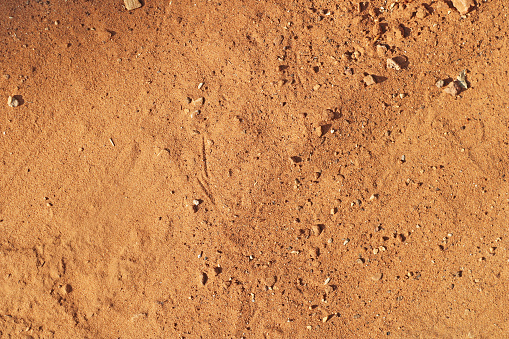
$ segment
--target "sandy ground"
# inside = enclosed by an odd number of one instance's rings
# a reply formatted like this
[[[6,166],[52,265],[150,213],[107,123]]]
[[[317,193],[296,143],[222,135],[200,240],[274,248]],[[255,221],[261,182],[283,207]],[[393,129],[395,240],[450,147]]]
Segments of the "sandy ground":
[[[504,0],[478,0],[465,16],[457,10],[463,1],[282,1],[229,0],[211,1],[145,0],[142,7],[128,12],[121,0],[1,0],[0,13],[0,338],[506,338],[509,331],[509,184],[509,85],[508,2]]]

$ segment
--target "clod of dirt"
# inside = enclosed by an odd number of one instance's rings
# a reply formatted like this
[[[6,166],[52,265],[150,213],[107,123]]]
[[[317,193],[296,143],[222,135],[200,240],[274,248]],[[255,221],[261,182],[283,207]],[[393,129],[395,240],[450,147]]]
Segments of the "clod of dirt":
[[[376,84],[376,81],[373,75],[368,75],[370,74],[366,75],[363,79],[363,80],[366,85],[366,86],[370,86],[371,85]]]
[[[142,6],[140,2],[137,0],[124,0],[124,4],[127,10],[133,10],[141,7]]]
[[[19,105],[19,101],[14,97],[13,96],[9,96],[7,101],[7,105],[10,107],[14,107],[13,108],[18,106]]]
[[[401,68],[399,64],[392,58],[388,58],[387,61],[387,68],[398,70],[402,69]]]
[[[475,5],[474,1],[472,0],[452,0],[452,3],[454,7],[458,10],[460,14],[464,15],[468,13]]]
[[[453,95],[451,96],[455,96],[458,95],[461,90],[461,87],[458,81],[453,81],[447,85],[443,90],[444,93],[447,93]]]

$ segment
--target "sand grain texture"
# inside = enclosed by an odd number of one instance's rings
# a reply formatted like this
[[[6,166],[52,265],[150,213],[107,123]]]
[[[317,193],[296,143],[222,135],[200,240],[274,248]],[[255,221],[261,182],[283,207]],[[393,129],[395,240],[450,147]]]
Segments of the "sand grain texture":
[[[383,0],[356,2],[173,1],[149,0],[139,10],[127,11],[121,1],[28,1],[0,0],[0,65],[0,241],[0,338],[77,338],[505,338],[509,332],[508,267],[509,174],[507,57],[509,50],[506,0],[480,1],[464,18],[444,1],[401,1],[390,8]],[[448,85],[465,69],[467,85],[451,96],[436,86],[437,79]],[[8,96],[19,98],[18,107],[7,106]],[[373,73],[376,83],[366,86],[363,77]]]

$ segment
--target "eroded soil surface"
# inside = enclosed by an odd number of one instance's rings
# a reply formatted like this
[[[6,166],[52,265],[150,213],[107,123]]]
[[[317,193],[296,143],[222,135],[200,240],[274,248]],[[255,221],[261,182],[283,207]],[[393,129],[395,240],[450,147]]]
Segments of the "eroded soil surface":
[[[452,2],[439,0],[307,1],[222,0],[218,1],[145,0],[143,7],[128,12],[121,0],[1,0],[0,13],[0,338],[504,338],[509,332],[509,183],[509,86],[508,1],[480,0],[463,16]],[[457,78],[465,70],[465,82]]]

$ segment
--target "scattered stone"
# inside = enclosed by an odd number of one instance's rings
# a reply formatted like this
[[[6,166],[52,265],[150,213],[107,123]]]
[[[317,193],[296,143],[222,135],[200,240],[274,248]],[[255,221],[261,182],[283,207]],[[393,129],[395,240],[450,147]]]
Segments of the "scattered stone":
[[[376,84],[376,81],[373,75],[367,74],[369,75],[366,75],[363,79],[363,80],[366,85],[366,86],[370,86],[371,85]]]
[[[437,81],[435,85],[437,86],[435,87],[442,88],[444,85],[444,80],[441,80],[441,79]]]
[[[463,15],[467,14],[475,5],[474,1],[472,0],[452,0],[452,2],[453,6],[457,9],[460,14]]]
[[[416,12],[416,16],[418,19],[422,19],[426,17],[428,14],[428,13],[427,9],[423,6],[422,6],[418,8]]]
[[[323,124],[323,123],[315,127],[314,132],[317,137],[321,137],[323,136],[331,129],[332,125],[333,124]]]
[[[329,277],[324,281],[324,285],[327,285],[331,280],[331,278]]]
[[[392,58],[388,58],[387,61],[387,68],[391,69],[400,70],[401,68],[399,64]]]
[[[12,108],[19,106],[19,102],[15,97],[11,96],[9,96],[7,101],[7,105],[10,107],[14,107]]]
[[[311,228],[312,231],[315,236],[319,236],[321,234],[322,230],[322,229],[321,225],[313,225]]]
[[[326,285],[328,286],[325,286],[324,290],[326,294],[329,294],[333,292],[334,291],[334,287],[330,285]]]
[[[291,156],[290,159],[293,164],[296,164],[302,162],[302,158],[298,156]]]
[[[386,46],[382,45],[377,45],[376,47],[376,51],[379,57],[385,57],[387,53],[388,49]]]
[[[206,273],[202,272],[201,272],[198,277],[199,282],[201,285],[205,285],[208,280],[208,277]]]
[[[459,94],[461,90],[461,86],[459,85],[458,81],[453,81],[447,85],[443,90],[443,92],[451,95],[455,97],[455,96]]]
[[[464,89],[468,89],[468,83],[466,81],[466,70],[464,70],[458,75],[457,80],[460,86]]]
[[[192,105],[197,106],[202,106],[204,103],[204,98],[202,97],[199,98],[191,101]]]
[[[321,85],[319,84],[317,84],[313,86],[313,90],[316,91],[318,91],[320,89]]]
[[[353,69],[349,67],[346,67],[344,73],[347,75],[353,75]]]
[[[309,256],[314,259],[318,258],[319,254],[320,256],[320,252],[319,248],[315,247],[309,250]]]
[[[324,322],[326,322],[334,316],[334,314],[332,314],[325,316],[322,320],[322,322],[326,323]]]
[[[265,279],[265,285],[271,288],[274,286],[277,281],[277,277],[275,276],[270,276]]]
[[[202,81],[201,83],[199,83],[197,88],[200,89],[201,89],[204,84]]]
[[[378,194],[372,194],[369,198],[370,201],[372,201],[378,198]]]
[[[140,2],[137,0],[124,0],[124,4],[127,10],[133,10],[141,7],[142,6]]]
[[[403,26],[401,25],[399,25],[393,28],[394,35],[397,41],[401,40],[405,38],[405,31]]]
[[[377,273],[375,274],[370,278],[374,281],[379,281],[383,276],[383,274],[381,273]]]

